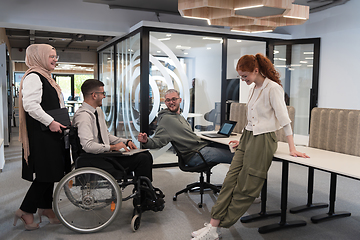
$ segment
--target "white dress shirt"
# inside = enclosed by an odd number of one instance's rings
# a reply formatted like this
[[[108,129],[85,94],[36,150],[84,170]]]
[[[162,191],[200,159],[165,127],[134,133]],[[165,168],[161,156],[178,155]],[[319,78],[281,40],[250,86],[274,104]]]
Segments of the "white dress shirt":
[[[22,93],[23,97],[22,100],[24,109],[31,117],[40,122],[46,126],[48,126],[54,119],[43,110],[40,104],[42,99],[43,87],[42,82],[37,74],[31,73],[25,77],[23,83]],[[60,103],[61,108],[65,107],[64,100],[61,96]]]
[[[281,128],[284,128],[285,136],[292,135],[291,124],[290,126],[291,121],[288,115],[288,113],[284,99],[284,92],[282,87],[277,83],[267,78],[266,78],[260,88],[255,89],[255,85],[251,87],[248,102],[247,116],[248,122],[245,129],[249,131],[253,131],[253,135],[257,135],[269,132],[273,132]]]
[[[96,109],[87,103],[83,102],[81,107],[75,112],[73,119],[73,125],[78,128],[78,134],[80,141],[82,147],[85,152],[90,153],[96,154],[108,151],[110,151],[110,144],[113,145],[117,143],[122,142],[126,143],[128,139],[119,138],[110,134],[106,125],[104,114],[101,108],[97,107]],[[96,123],[95,109],[98,114],[101,136],[103,143],[100,143],[98,135],[98,131]]]

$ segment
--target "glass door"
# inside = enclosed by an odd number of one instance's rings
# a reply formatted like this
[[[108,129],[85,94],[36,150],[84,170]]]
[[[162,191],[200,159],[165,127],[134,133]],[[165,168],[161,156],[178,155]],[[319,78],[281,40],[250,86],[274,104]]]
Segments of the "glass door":
[[[59,85],[62,91],[64,99],[65,105],[68,108],[70,115],[73,115],[76,110],[75,107],[73,92],[73,84],[72,84],[74,77],[74,75],[57,74],[53,74],[53,77],[55,80]]]
[[[313,42],[298,43],[290,41],[289,43],[283,44],[275,44],[271,47],[273,50],[272,55],[275,68],[279,71],[283,87],[285,92],[284,97],[286,104],[295,107],[294,138],[296,144],[305,145],[309,144],[308,143],[309,128],[311,109],[317,106],[318,73],[319,51],[319,42],[315,38]]]

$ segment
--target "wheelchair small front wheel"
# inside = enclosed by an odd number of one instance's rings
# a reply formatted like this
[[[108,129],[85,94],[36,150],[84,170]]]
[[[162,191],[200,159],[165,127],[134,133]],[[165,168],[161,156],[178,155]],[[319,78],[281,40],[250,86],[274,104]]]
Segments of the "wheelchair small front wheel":
[[[74,231],[82,233],[90,233],[99,231],[107,227],[115,218],[121,208],[122,200],[122,192],[116,180],[107,172],[97,168],[85,167],[71,172],[61,179],[56,188],[54,194],[54,211],[58,219],[68,228]]]
[[[138,214],[134,215],[131,221],[131,227],[134,232],[138,230],[140,226],[141,218],[142,217]]]

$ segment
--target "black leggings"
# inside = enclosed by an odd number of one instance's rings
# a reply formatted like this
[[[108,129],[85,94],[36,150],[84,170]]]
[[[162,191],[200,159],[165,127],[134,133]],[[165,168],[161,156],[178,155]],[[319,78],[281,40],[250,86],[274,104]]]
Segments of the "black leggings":
[[[47,209],[52,209],[53,194],[54,182],[39,182],[35,179],[28,190],[20,207],[21,210],[28,213],[36,213],[36,212],[38,208]]]

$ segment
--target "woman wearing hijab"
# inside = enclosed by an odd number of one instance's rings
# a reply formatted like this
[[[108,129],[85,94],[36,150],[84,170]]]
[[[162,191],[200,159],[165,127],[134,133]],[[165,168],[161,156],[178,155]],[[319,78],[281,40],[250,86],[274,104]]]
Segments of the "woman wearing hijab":
[[[23,161],[22,164],[22,178],[32,182],[32,183],[20,207],[15,213],[14,226],[19,218],[23,221],[27,230],[34,230],[39,228],[39,224],[35,223],[33,214],[37,211],[41,222],[41,216],[46,216],[52,224],[60,223],[52,210],[52,206],[54,182],[58,182],[70,169],[70,157],[69,150],[66,151],[61,128],[66,128],[45,112],[51,110],[65,107],[63,96],[60,87],[51,76],[51,73],[55,68],[58,58],[55,48],[47,44],[32,44],[26,50],[26,56],[25,63],[29,68],[25,73],[20,83],[19,106],[19,117],[20,121],[19,130],[19,140],[22,144]],[[42,125],[48,126],[49,130],[43,130]]]

